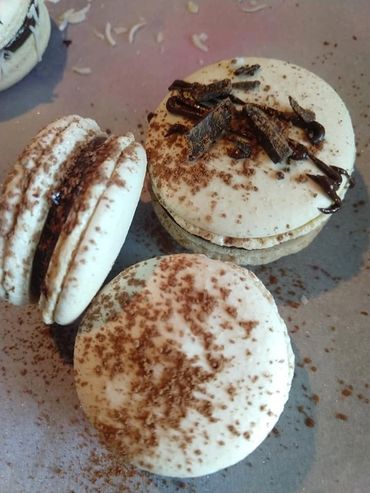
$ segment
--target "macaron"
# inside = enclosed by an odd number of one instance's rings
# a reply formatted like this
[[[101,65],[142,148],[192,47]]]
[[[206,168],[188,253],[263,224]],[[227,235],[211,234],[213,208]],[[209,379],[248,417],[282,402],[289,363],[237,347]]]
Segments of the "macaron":
[[[121,460],[153,473],[175,477],[195,477],[212,473],[241,461],[265,439],[279,418],[287,401],[294,370],[294,358],[287,330],[271,295],[253,273],[237,265],[194,254],[179,254],[150,259],[130,267],[121,273],[103,289],[90,306],[83,319],[76,338],[74,360],[76,389],[83,409],[105,443]]]
[[[225,60],[203,68],[183,80],[177,80],[169,87],[170,92],[151,116],[146,142],[154,208],[162,224],[179,243],[193,251],[207,254],[212,257],[244,264],[263,264],[301,250],[313,240],[334,212],[340,209],[345,192],[353,183],[351,178],[355,157],[354,135],[350,116],[344,103],[332,87],[319,77],[304,68],[280,60],[247,57]]]
[[[22,79],[33,69],[36,64],[40,62],[48,44],[51,30],[51,25],[48,11],[43,0],[0,0],[0,91],[4,90],[13,85]]]
[[[38,301],[45,323],[69,324],[78,318],[101,286],[120,250],[125,239],[138,203],[146,169],[146,155],[144,149],[130,133],[125,136],[106,135],[93,120],[73,115],[57,120],[41,130],[24,150],[5,179],[0,198],[0,296],[15,305]]]

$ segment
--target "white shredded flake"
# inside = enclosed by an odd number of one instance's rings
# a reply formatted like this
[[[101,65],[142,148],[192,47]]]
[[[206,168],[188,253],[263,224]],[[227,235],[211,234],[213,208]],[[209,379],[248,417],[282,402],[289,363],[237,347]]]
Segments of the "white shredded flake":
[[[192,37],[192,41],[195,46],[202,51],[207,52],[208,50],[208,46],[204,43],[207,41],[208,37],[209,36],[205,33],[203,32],[199,34],[193,34]]]
[[[127,28],[122,26],[118,26],[113,29],[115,33],[116,34],[118,35],[126,33],[128,30]]]
[[[73,8],[67,10],[60,16],[58,20],[59,30],[61,31],[65,30],[68,24],[77,24],[82,22],[86,20],[87,14],[91,8],[91,4],[89,2],[85,7],[77,11]]]
[[[157,33],[156,40],[158,44],[163,43],[164,39],[164,35],[162,31],[161,31]]]
[[[112,27],[110,22],[107,22],[105,28],[105,37],[108,42],[111,46],[115,46],[116,44],[116,42],[112,35]]]
[[[89,75],[93,72],[92,71],[90,67],[81,67],[73,66],[72,69],[73,72],[79,75]]]
[[[189,13],[196,14],[199,12],[199,5],[195,2],[190,0],[187,4],[187,9]]]
[[[131,27],[129,32],[128,39],[130,44],[132,44],[138,31],[145,26],[146,26],[146,22],[140,22]]]
[[[302,295],[301,300],[302,304],[305,305],[309,302],[309,301],[305,295]]]
[[[241,10],[246,13],[254,13],[262,10],[266,8],[267,6],[267,4],[261,3],[263,4],[258,3],[256,0],[250,0],[249,3],[249,5],[245,7],[241,7]]]
[[[104,34],[99,31],[95,29],[93,31],[96,37],[102,40],[105,40],[105,38]]]

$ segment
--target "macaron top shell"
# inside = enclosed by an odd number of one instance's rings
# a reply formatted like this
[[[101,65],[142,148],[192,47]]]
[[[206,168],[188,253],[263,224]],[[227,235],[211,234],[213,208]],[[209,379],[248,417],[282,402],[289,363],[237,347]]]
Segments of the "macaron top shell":
[[[0,0],[0,49],[7,45],[14,37],[22,25],[29,9],[30,8],[31,0]]]
[[[170,214],[190,231],[209,233],[209,239],[227,243],[227,239],[251,239],[255,246],[266,247],[275,243],[277,238],[284,235],[297,236],[316,226],[318,221],[328,218],[318,210],[330,206],[331,200],[316,183],[307,177],[305,173],[322,174],[311,160],[292,161],[289,167],[286,162],[274,164],[262,149],[249,159],[233,159],[227,155],[227,143],[221,139],[204,155],[194,161],[187,161],[185,149],[187,145],[185,135],[165,136],[173,123],[181,123],[189,126],[189,120],[169,113],[166,108],[167,96],[160,105],[150,123],[146,145],[148,154],[149,171],[154,192],[161,203]],[[289,96],[293,97],[303,108],[315,111],[316,119],[326,128],[326,138],[322,145],[315,151],[315,155],[325,163],[343,168],[351,174],[355,156],[354,136],[350,116],[344,104],[336,92],[324,81],[304,68],[277,60],[261,58],[239,58],[220,62],[203,68],[186,79],[191,82],[208,83],[226,78],[236,81],[251,79],[234,75],[234,71],[240,66],[258,64],[262,67],[253,78],[262,82],[259,88],[248,92],[235,90],[234,94],[243,100],[266,105],[285,111],[290,111]],[[294,128],[290,136],[307,145],[307,139],[301,129]],[[338,195],[342,198],[348,186],[348,179],[343,179]]]
[[[286,328],[271,296],[254,274],[234,265],[212,260],[202,255],[181,254],[152,259],[131,267],[119,275],[98,295],[85,316],[76,339],[75,354],[75,370],[77,390],[83,409],[105,441],[123,460],[157,474],[180,477],[198,476],[211,473],[240,461],[260,444],[275,424],[287,399],[293,373],[294,358]]]

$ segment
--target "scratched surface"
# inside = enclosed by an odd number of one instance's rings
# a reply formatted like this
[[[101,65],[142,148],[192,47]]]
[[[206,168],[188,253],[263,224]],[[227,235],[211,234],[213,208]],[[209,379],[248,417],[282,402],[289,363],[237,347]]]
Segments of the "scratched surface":
[[[132,130],[141,139],[145,131],[146,115],[162,98],[169,83],[197,69],[202,64],[239,55],[266,56],[285,59],[311,69],[334,86],[348,105],[355,127],[358,154],[355,189],[349,192],[342,210],[336,214],[311,246],[298,254],[254,270],[272,292],[287,323],[293,342],[297,363],[290,399],[274,431],[253,454],[237,465],[212,476],[184,481],[160,478],[121,466],[102,447],[80,409],[73,384],[73,370],[69,362],[74,330],[50,331],[41,324],[36,310],[29,307],[15,309],[1,302],[0,348],[0,493],[89,492],[279,493],[370,492],[370,387],[370,317],[369,191],[370,59],[370,12],[368,0],[341,1],[299,0],[265,0],[266,7],[254,13],[243,13],[240,8],[254,3],[249,1],[199,0],[199,14],[188,13],[185,0],[161,0],[126,2],[114,0],[95,0],[85,22],[60,33],[54,24],[51,42],[42,62],[28,77],[16,86],[0,94],[0,178],[33,134],[45,124],[62,115],[74,112],[95,118],[101,126],[117,133]],[[144,194],[125,245],[110,277],[132,263],[155,255],[176,251],[176,245],[161,229]],[[146,24],[129,44],[126,34],[114,34],[117,44],[113,48],[93,32],[104,32],[106,23],[129,29],[144,18]],[[54,20],[69,7],[83,7],[86,0],[61,0],[58,4],[48,3]],[[207,33],[208,52],[201,51],[192,44],[191,35]],[[89,76],[76,75],[71,67],[90,67],[92,72]],[[158,32],[163,32],[163,43],[157,43]],[[73,41],[67,48],[63,38]]]

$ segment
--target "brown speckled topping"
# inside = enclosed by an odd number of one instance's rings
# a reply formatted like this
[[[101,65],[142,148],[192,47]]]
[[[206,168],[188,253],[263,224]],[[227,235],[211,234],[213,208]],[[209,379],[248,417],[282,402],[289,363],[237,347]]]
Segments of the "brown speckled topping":
[[[273,394],[286,395],[286,380],[290,370],[285,335],[280,341],[282,326],[271,306],[271,298],[260,291],[254,277],[242,269],[230,266],[196,255],[177,255],[149,261],[131,268],[113,281],[110,287],[104,290],[86,316],[77,339],[75,357],[77,389],[84,409],[106,443],[125,459],[145,469],[166,475],[170,469],[180,474],[193,474],[200,469],[218,468],[217,464],[230,461],[229,452],[217,457],[220,439],[230,446],[232,456],[245,454],[245,448],[253,447],[254,423],[279,414],[271,398]],[[277,391],[274,373],[275,363],[281,372]],[[248,353],[261,359],[257,366],[244,356]],[[254,398],[255,404],[240,406],[240,403]],[[265,354],[265,345],[274,347]],[[261,343],[261,352],[254,349]],[[264,428],[271,425],[259,423]]]

